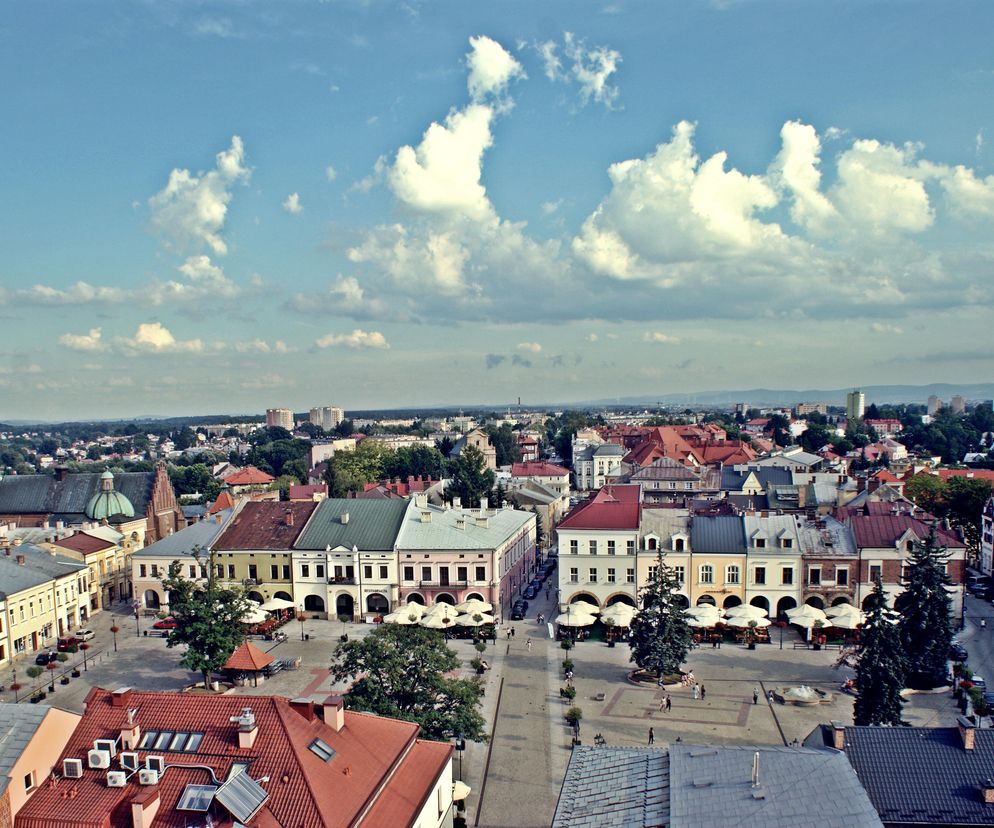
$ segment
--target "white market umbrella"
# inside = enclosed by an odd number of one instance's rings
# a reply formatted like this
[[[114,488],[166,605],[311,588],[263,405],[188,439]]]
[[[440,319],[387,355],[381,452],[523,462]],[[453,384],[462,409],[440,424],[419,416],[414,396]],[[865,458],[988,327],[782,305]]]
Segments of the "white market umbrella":
[[[253,608],[250,608],[241,619],[243,623],[254,624],[265,622],[268,618],[268,614],[257,607]]]
[[[469,613],[464,615],[460,615],[454,622],[456,626],[473,627],[479,627],[488,624],[492,624],[496,622],[492,615],[481,613]]]
[[[744,618],[748,620],[766,618],[768,615],[768,611],[760,607],[749,604],[743,604],[725,610],[725,616],[729,619],[737,619]]]
[[[578,600],[568,604],[569,608],[590,615],[597,615],[601,613],[600,607],[584,600]]]
[[[567,611],[556,617],[555,622],[563,626],[574,627],[583,627],[593,625],[597,620],[594,616],[584,613]]]
[[[833,618],[851,616],[865,616],[854,604],[844,603],[839,605],[832,607],[825,611],[828,618]]]
[[[440,618],[444,618],[453,621],[459,616],[459,611],[452,605],[444,603],[439,603],[434,605],[425,612],[425,617]]]
[[[470,599],[454,606],[458,611],[464,613],[487,613],[492,612],[493,606],[491,603],[477,599]]]
[[[687,624],[692,628],[699,629],[711,627],[715,626],[719,619],[715,618],[709,618],[705,617],[700,619],[693,617],[688,617]]]
[[[454,801],[461,801],[466,799],[471,792],[471,788],[465,783],[460,780],[455,780],[453,783],[453,792],[452,797]]]
[[[413,604],[407,606],[387,615],[383,618],[384,623],[390,623],[404,625],[410,625],[417,624],[422,617],[422,612],[419,605]],[[420,609],[413,609],[417,607]]]
[[[421,626],[430,629],[448,629],[456,626],[454,618],[450,618],[439,615],[434,615],[426,614],[420,621]]]
[[[752,619],[740,617],[738,618],[730,618],[725,621],[728,626],[738,628],[764,628],[770,626],[771,622],[768,618],[756,618]]]
[[[691,609],[685,610],[685,614],[689,619],[700,620],[710,620],[715,623],[723,618],[723,612],[713,605],[707,604],[702,604]]]
[[[610,626],[626,627],[630,626],[635,614],[635,609],[627,605],[615,605],[605,610],[602,616],[604,623]]]
[[[810,627],[817,621],[827,622],[828,618],[825,612],[808,604],[807,604],[787,610],[786,614],[790,622],[801,626]]]
[[[294,603],[285,599],[277,598],[272,598],[259,606],[259,609],[270,612],[293,608],[296,607]]]

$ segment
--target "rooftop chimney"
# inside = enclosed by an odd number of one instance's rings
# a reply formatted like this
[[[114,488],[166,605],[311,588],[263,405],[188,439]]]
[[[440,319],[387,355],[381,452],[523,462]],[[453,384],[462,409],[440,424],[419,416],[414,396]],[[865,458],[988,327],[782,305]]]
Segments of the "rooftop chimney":
[[[68,474],[68,467],[64,465],[59,465],[55,467],[55,477],[57,482],[60,482],[64,480]]]
[[[16,561],[18,565],[23,566],[25,565],[26,560],[24,555],[19,553],[16,557]]]
[[[845,747],[845,726],[841,723],[837,721],[831,721],[831,725],[833,732],[833,747],[837,750],[842,751]]]
[[[457,496],[452,498],[452,506],[457,509],[461,507],[461,497]]]
[[[152,825],[160,805],[160,796],[158,788],[149,788],[142,789],[131,801],[132,828],[148,828]]]
[[[284,517],[286,526],[294,526],[294,519],[292,510],[286,510]]]
[[[481,497],[480,502],[480,508],[481,514],[487,511],[489,506],[489,502],[487,497]]]
[[[335,731],[339,732],[343,729],[345,724],[344,709],[344,703],[342,698],[338,696],[329,696],[324,701],[321,707],[320,715],[323,721]]]
[[[994,780],[988,777],[985,781],[980,784],[980,789],[982,800],[985,804],[994,804]]]
[[[341,514],[340,520],[342,525],[348,525],[350,517],[348,512],[346,511]]]
[[[127,707],[131,699],[132,689],[131,687],[124,686],[116,689],[112,692],[111,701],[112,707],[123,708]]]
[[[963,744],[964,750],[969,751],[974,750],[975,744],[975,723],[965,716],[959,716],[957,719],[958,728]]]
[[[258,728],[255,717],[250,707],[243,707],[241,715],[230,717],[230,721],[238,724],[238,738],[239,748],[243,749],[247,749],[252,747],[258,734]]]
[[[755,751],[753,759],[751,781],[754,788],[759,786],[760,782],[759,775],[759,769],[760,755],[759,751]]]

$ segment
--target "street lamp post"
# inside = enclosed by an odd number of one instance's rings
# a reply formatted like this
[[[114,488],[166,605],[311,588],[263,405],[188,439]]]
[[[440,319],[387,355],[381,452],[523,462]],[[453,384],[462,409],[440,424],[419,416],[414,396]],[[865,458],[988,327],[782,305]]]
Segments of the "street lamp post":
[[[462,762],[463,752],[465,749],[465,739],[463,733],[460,732],[456,734],[455,741],[455,749],[459,757],[459,779],[463,780],[463,766]]]
[[[119,628],[115,623],[109,628],[113,635],[113,640],[114,652],[116,653],[118,649],[117,644],[117,633],[119,632]]]
[[[134,615],[136,623],[136,637],[140,637],[140,633],[139,612],[141,604],[137,599],[133,604]]]
[[[299,605],[297,619],[300,623],[301,627],[301,639],[302,643],[305,640],[304,625],[306,618],[304,611],[303,605]]]

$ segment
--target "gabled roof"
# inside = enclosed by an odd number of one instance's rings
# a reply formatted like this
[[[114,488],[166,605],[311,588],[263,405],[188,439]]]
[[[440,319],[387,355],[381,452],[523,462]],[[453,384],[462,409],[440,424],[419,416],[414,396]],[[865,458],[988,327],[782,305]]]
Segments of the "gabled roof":
[[[938,476],[945,481],[953,477],[964,477],[974,479],[986,480],[994,484],[994,470],[972,469],[940,469],[936,472]]]
[[[208,510],[208,515],[213,515],[217,513],[234,507],[235,503],[233,498],[227,489],[224,489],[219,493],[217,498]]]
[[[327,484],[323,484],[292,485],[289,487],[288,496],[290,500],[303,499],[309,499],[316,495],[327,495],[328,491]]]
[[[698,553],[741,555],[746,554],[746,544],[742,518],[737,516],[718,516],[714,517],[696,516],[691,524],[691,547]]]
[[[906,515],[854,515],[850,523],[859,549],[893,547],[909,531],[922,541],[929,537],[930,528],[926,523]],[[937,533],[937,544],[953,549],[965,549],[965,544],[949,530],[938,528]]]
[[[290,550],[310,517],[319,504],[308,501],[299,502],[253,501],[245,504],[214,543],[214,548],[218,550]]]
[[[23,544],[10,547],[10,555],[0,552],[0,594],[12,596],[24,590],[50,582],[54,578],[59,578],[87,571],[87,564],[58,554],[53,555],[31,544]],[[24,557],[24,565],[17,562],[19,555]]]
[[[52,708],[47,705],[28,705],[9,703],[0,703],[0,796],[2,798],[10,780],[9,774],[31,741],[45,717]]]
[[[114,548],[116,544],[105,539],[94,536],[84,531],[80,531],[70,536],[53,541],[53,545],[74,551],[84,555],[105,550],[110,548]]]
[[[790,469],[776,466],[739,466],[735,467],[725,466],[721,470],[721,487],[723,491],[734,492],[741,491],[743,485],[750,475],[754,475],[758,483],[764,490],[771,484],[785,485],[794,482]]]
[[[99,494],[101,473],[73,473],[65,475],[62,481],[51,475],[8,475],[0,479],[0,514],[49,514],[82,519],[87,505],[94,495]],[[156,475],[155,471],[143,472],[129,472],[114,474],[114,490],[127,498],[133,506],[136,516],[146,512]]]
[[[187,784],[222,784],[237,763],[246,763],[253,791],[259,785],[267,795],[257,815],[248,822],[250,828],[277,826],[321,826],[325,828],[413,824],[453,748],[447,744],[421,751],[417,724],[345,710],[343,727],[337,731],[323,721],[310,701],[264,696],[226,696],[131,692],[122,706],[114,706],[111,692],[97,688],[88,695],[86,709],[61,758],[83,758],[84,771],[81,779],[60,779],[55,786],[41,785],[17,815],[16,828],[132,828],[131,801],[149,789],[132,776],[123,787],[108,787],[105,771],[88,769],[86,757],[96,738],[117,738],[131,708],[142,732],[203,733],[203,738],[195,752],[138,751],[142,764],[149,753],[165,756],[167,767],[155,788],[161,803],[150,828],[186,828],[193,815],[176,807]],[[250,708],[259,730],[251,748],[239,748],[236,722],[244,707]],[[233,826],[232,817],[217,799],[212,807],[217,825]],[[385,822],[359,818],[367,807],[386,809]],[[328,761],[309,747],[318,739],[327,748]],[[399,788],[398,777],[408,781],[409,787]],[[71,810],[66,807],[66,795],[72,796]]]
[[[558,526],[558,530],[583,529],[607,529],[638,530],[640,523],[641,509],[639,485],[616,484],[603,487],[592,497],[581,503],[568,514]]]
[[[991,777],[994,766],[994,729],[973,729],[974,749],[965,751],[958,727],[892,727],[846,726],[844,730],[844,753],[881,818],[888,823],[945,826],[990,825],[994,822],[994,805],[984,804],[980,797],[978,785]],[[822,725],[809,736],[805,743],[833,744],[832,726]]]
[[[482,513],[479,509],[446,508],[430,504],[421,504],[415,499],[406,503],[407,509],[396,541],[398,550],[477,550],[482,551],[496,549],[516,537],[528,526],[537,520],[533,512],[509,508],[489,509]]]
[[[328,547],[334,548],[343,547],[350,549],[354,546],[363,551],[392,551],[408,504],[404,499],[345,499],[335,498],[322,501],[307,526],[294,545],[295,549],[323,550]]]
[[[234,510],[228,509],[204,520],[192,524],[172,534],[133,553],[132,558],[163,558],[169,560],[192,557],[196,551],[212,549],[215,540],[225,528]]]
[[[245,641],[237,647],[224,665],[222,669],[255,672],[261,671],[275,660],[273,656],[263,652],[249,641]]]
[[[672,458],[662,457],[643,467],[631,475],[631,480],[655,480],[696,481],[701,477],[701,472],[690,468]]]
[[[569,470],[555,464],[544,462],[521,462],[523,463],[512,463],[511,475],[515,477],[568,477]]]
[[[227,476],[224,480],[229,486],[267,485],[273,482],[275,478],[253,466],[248,466]]]

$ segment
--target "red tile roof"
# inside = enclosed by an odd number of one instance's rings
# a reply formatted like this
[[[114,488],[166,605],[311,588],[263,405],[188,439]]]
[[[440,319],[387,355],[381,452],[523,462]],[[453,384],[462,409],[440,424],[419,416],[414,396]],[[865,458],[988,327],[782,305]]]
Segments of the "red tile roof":
[[[257,648],[250,641],[245,641],[235,650],[221,669],[256,672],[261,671],[275,660],[273,657]]]
[[[222,490],[215,501],[208,510],[208,515],[213,515],[226,509],[234,507],[235,503],[229,491],[225,490]]]
[[[595,495],[574,508],[557,527],[558,530],[569,529],[638,529],[641,515],[640,486],[619,484],[607,486],[597,491]]]
[[[887,470],[882,468],[873,475],[874,479],[882,483],[898,483],[902,482],[900,478],[897,477]]]
[[[327,495],[328,491],[327,484],[315,484],[299,485],[289,486],[288,496],[290,500],[305,499],[309,499],[316,495],[324,494]]]
[[[987,480],[994,484],[994,470],[970,469],[939,469],[937,472],[938,476],[945,481],[953,477],[965,477],[975,479]]]
[[[253,466],[248,466],[224,478],[225,482],[230,486],[263,485],[267,485],[273,482],[275,478]]]
[[[83,758],[83,777],[42,784],[17,814],[15,828],[132,828],[131,803],[153,787],[140,785],[135,775],[122,787],[108,787],[105,771],[88,768],[87,755],[95,739],[116,739],[127,721],[127,708],[136,709],[135,722],[142,731],[203,732],[204,738],[196,752],[138,751],[142,765],[149,752],[164,756],[167,766],[154,789],[160,796],[160,806],[149,828],[184,828],[197,819],[195,814],[175,809],[187,784],[212,784],[211,772],[223,782],[235,763],[249,763],[247,773],[269,794],[260,811],[247,822],[249,828],[344,828],[348,826],[411,826],[452,752],[451,745],[417,741],[418,725],[345,710],[343,729],[336,731],[319,717],[310,703],[265,696],[225,696],[132,692],[122,706],[114,706],[111,692],[97,688],[88,695],[86,710],[56,767],[61,770],[63,758]],[[240,715],[243,707],[251,707],[259,732],[251,748],[239,748],[237,726],[229,720]],[[218,801],[210,809],[218,828],[232,826],[232,817]],[[336,753],[328,763],[308,748],[318,738]],[[112,770],[119,768],[119,760],[113,759]],[[373,819],[373,814],[383,814],[384,820]]]
[[[91,535],[85,532],[78,532],[73,535],[54,541],[54,545],[67,549],[75,551],[84,555],[95,552],[113,548],[116,544],[108,540]]]
[[[561,477],[569,475],[569,471],[561,466],[546,462],[523,462],[512,464],[511,474],[515,477]]]
[[[214,548],[220,550],[251,550],[256,549],[289,550],[303,529],[318,503],[312,501],[284,502],[267,500],[247,502],[215,542]]]
[[[898,540],[910,529],[922,541],[928,537],[930,528],[926,523],[906,515],[857,515],[851,518],[851,524],[858,548],[893,548]],[[939,528],[937,534],[937,543],[952,549],[962,549],[966,546],[952,531]]]

